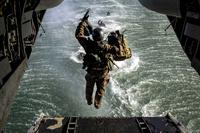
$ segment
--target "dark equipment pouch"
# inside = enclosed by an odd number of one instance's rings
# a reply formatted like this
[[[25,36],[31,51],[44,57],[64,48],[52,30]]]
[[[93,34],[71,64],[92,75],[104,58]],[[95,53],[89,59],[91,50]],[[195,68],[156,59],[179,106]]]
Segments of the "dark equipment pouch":
[[[96,54],[90,53],[91,54],[87,54],[84,56],[83,63],[83,67],[81,68],[85,69],[86,67],[90,67],[96,64],[98,64],[102,62],[100,57]]]

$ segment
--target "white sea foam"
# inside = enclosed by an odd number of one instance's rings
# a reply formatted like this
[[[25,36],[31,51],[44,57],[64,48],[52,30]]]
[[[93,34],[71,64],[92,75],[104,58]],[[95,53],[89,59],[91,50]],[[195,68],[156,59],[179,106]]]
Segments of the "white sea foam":
[[[156,111],[159,111],[159,107],[158,104],[159,100],[157,99],[152,101],[151,101],[142,107],[141,112],[142,112],[142,116],[147,117],[155,116],[157,113]]]
[[[78,51],[74,52],[73,51],[70,57],[71,60],[77,63],[83,63],[83,56],[85,55],[85,51],[84,51],[83,47],[79,47]]]
[[[133,115],[131,116],[137,115],[138,111],[138,110],[140,107],[140,105],[138,101],[137,100],[137,95],[136,97],[135,93],[129,93],[130,91],[130,89],[125,89],[120,87],[119,82],[118,84],[117,80],[113,79],[111,81],[111,88],[112,94],[114,97],[115,98],[111,101],[119,100],[120,102],[121,103],[116,103],[119,105],[114,107],[113,111],[112,111],[115,117],[115,115],[122,116]],[[126,112],[128,111],[132,113],[131,114],[127,114]]]
[[[112,72],[113,77],[111,80],[111,87],[112,93],[115,97],[116,98],[120,101],[119,107],[114,109],[113,112],[114,114],[118,113],[117,114],[126,116],[127,114],[125,113],[127,110],[131,112],[132,115],[136,115],[138,112],[139,107],[140,109],[140,105],[137,100],[137,93],[140,93],[140,90],[134,87],[128,88],[124,88],[127,86],[119,84],[119,82],[115,78],[117,75],[130,73],[137,70],[139,67],[139,61],[140,63],[139,57],[135,56],[131,58],[131,59],[123,61],[117,62],[115,63],[118,65],[119,69],[117,71],[117,69]],[[135,93],[131,92],[133,91],[137,91]],[[125,109],[124,107],[125,105]]]
[[[116,63],[116,65],[120,68],[113,73],[115,75],[121,73],[130,73],[134,71],[138,71],[137,70],[139,67],[140,60],[139,57],[135,56],[133,56],[133,57],[124,61],[118,61],[114,62]]]

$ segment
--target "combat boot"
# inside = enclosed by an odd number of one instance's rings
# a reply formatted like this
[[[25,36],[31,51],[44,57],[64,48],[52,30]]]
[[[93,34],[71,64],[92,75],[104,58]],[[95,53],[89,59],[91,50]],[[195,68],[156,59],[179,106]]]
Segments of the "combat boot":
[[[93,103],[92,100],[87,100],[87,104],[90,105],[94,104]]]
[[[101,102],[102,96],[98,95],[95,96],[94,106],[97,110],[98,109],[101,107]]]
[[[97,110],[98,109],[101,107],[101,103],[95,101],[94,106]]]
[[[87,102],[88,105],[92,105],[93,103],[93,98],[89,95],[86,94],[86,98]]]

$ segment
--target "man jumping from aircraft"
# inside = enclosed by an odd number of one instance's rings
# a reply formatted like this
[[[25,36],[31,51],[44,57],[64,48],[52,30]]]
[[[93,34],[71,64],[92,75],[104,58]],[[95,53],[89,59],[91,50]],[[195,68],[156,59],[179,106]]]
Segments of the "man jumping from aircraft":
[[[83,60],[84,61],[83,65],[83,69],[86,69],[87,73],[85,77],[86,81],[86,96],[87,104],[89,105],[93,104],[93,99],[92,94],[93,96],[94,85],[96,84],[97,88],[94,100],[94,104],[95,108],[99,109],[101,105],[102,98],[104,94],[110,79],[109,71],[112,70],[112,67],[114,63],[113,61],[113,57],[118,57],[112,55],[120,55],[120,53],[124,53],[119,50],[123,48],[121,48],[116,46],[117,45],[109,44],[108,41],[102,40],[104,39],[104,35],[103,30],[99,27],[93,29],[91,25],[88,20],[89,14],[88,16],[89,11],[90,10],[88,10],[77,27],[75,34],[75,36],[81,45],[84,49],[86,53]],[[120,41],[116,41],[118,42],[114,44],[116,44],[120,45]],[[92,34],[92,38],[88,37]]]

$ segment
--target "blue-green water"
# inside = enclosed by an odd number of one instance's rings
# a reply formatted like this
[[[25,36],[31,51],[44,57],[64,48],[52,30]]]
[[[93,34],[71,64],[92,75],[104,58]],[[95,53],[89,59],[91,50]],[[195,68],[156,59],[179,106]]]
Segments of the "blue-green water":
[[[198,75],[190,66],[190,64],[183,51],[171,27],[166,33],[164,30],[169,23],[166,17],[148,10],[141,6],[138,1],[130,0],[123,1],[117,0],[103,0],[99,1],[95,0],[65,0],[62,4],[55,8],[48,10],[42,23],[46,33],[44,34],[41,29],[38,37],[29,62],[29,67],[24,75],[12,109],[6,129],[6,133],[22,133],[26,132],[36,118],[42,115],[59,116],[57,115],[72,116],[111,116],[115,117],[124,116],[163,116],[169,111],[178,118],[189,130],[195,133],[200,133],[200,107],[199,103],[200,99],[200,92],[199,88],[200,84]],[[103,105],[101,109],[97,110],[92,106],[87,105],[85,99],[85,84],[84,75],[87,73],[81,69],[82,65],[76,58],[77,51],[80,51],[80,46],[74,36],[74,32],[79,20],[88,8],[91,8],[92,12],[89,19],[96,26],[99,19],[103,20],[107,26],[106,30],[110,31],[116,29],[122,30],[127,29],[126,35],[128,38],[130,47],[133,49],[134,57],[123,62],[117,62],[120,68],[111,72],[112,78],[103,101]],[[110,11],[110,16],[106,16],[107,11]]]

